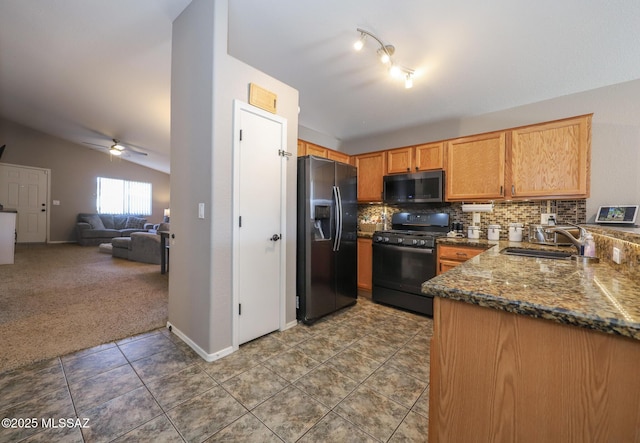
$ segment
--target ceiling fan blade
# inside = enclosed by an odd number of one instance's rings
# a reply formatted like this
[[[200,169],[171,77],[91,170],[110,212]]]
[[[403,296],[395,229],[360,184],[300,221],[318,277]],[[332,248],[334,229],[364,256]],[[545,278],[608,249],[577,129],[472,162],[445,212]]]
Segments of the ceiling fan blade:
[[[138,155],[147,156],[148,154],[144,152],[134,150],[130,148],[126,147],[125,151],[123,152],[132,153]]]
[[[93,143],[88,142],[84,142],[82,143],[86,144],[99,147],[103,148],[108,149],[108,146],[100,145]]]

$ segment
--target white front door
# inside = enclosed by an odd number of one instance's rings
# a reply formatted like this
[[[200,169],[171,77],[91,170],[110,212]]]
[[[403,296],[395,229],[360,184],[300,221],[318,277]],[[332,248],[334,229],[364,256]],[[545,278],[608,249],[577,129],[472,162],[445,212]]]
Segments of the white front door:
[[[234,347],[281,328],[284,302],[284,227],[285,175],[286,159],[281,155],[286,149],[286,120],[237,101],[234,119],[234,262],[234,296],[236,325]]]
[[[0,164],[0,202],[4,207],[17,210],[17,218],[16,227],[18,243],[41,243],[46,241],[47,235],[48,170],[5,164]]]

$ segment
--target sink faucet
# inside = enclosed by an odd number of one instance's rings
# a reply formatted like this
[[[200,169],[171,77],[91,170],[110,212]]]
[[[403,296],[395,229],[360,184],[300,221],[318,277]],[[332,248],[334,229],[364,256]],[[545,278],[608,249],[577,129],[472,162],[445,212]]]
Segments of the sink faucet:
[[[571,223],[564,223],[578,228],[580,233],[579,238],[575,238],[570,232],[564,229],[560,228],[549,228],[545,231],[549,233],[558,232],[566,236],[577,249],[578,255],[583,256],[586,242],[586,237],[587,231],[583,228],[575,224]]]

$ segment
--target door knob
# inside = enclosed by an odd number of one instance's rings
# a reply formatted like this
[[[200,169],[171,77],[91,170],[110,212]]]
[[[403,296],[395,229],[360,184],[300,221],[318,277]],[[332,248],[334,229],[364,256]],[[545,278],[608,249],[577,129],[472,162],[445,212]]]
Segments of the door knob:
[[[278,234],[274,234],[270,239],[270,241],[277,241],[281,238]]]

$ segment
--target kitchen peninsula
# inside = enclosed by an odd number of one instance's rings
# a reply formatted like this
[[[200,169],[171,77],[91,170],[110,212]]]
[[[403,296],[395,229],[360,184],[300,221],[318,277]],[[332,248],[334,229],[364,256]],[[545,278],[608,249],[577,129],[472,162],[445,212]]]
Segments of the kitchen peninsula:
[[[504,247],[518,245],[503,241],[457,267],[423,284],[423,292],[435,296],[434,313],[434,334],[431,347],[430,442],[467,441],[511,441],[526,442],[555,441],[640,441],[640,281],[635,274],[621,273],[605,262],[584,264],[573,261],[510,256],[499,253]],[[456,240],[441,239],[455,244]]]

